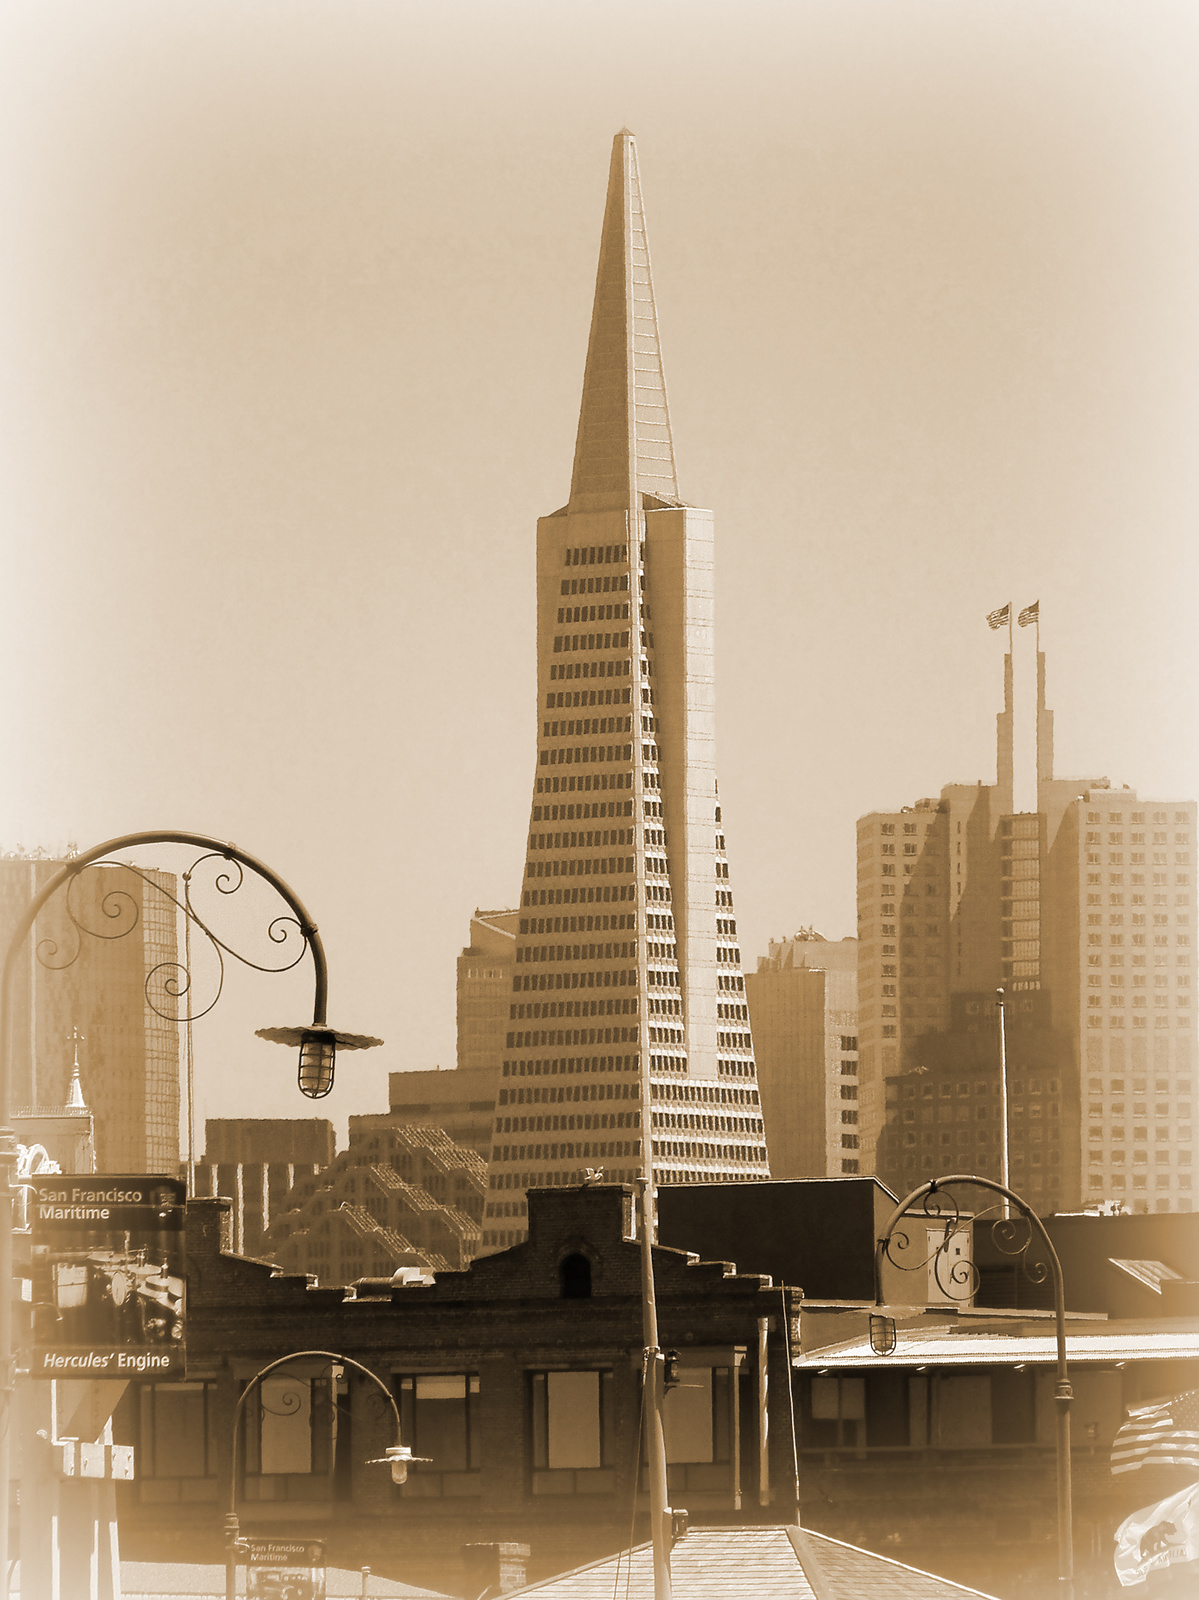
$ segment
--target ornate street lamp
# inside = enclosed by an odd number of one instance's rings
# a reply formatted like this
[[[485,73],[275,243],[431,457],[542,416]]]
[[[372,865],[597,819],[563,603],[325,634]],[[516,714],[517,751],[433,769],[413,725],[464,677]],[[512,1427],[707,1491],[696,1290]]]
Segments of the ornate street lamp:
[[[989,1220],[993,1242],[1002,1253],[1017,1261],[1031,1283],[1041,1283],[1051,1273],[1054,1293],[1057,1370],[1055,1388],[1059,1594],[1062,1600],[1073,1600],[1072,1468],[1071,1463],[1070,1410],[1073,1393],[1067,1368],[1064,1285],[1060,1259],[1040,1218],[1022,1198],[1002,1184],[978,1175],[955,1174],[926,1182],[905,1197],[890,1216],[876,1249],[876,1303],[883,1306],[882,1269],[884,1260],[904,1271],[927,1271],[931,1263],[936,1282],[949,1299],[971,1299],[980,1281],[974,1261],[965,1261],[953,1246],[959,1241],[968,1217],[951,1191],[954,1185],[990,1190],[1001,1198],[996,1205],[969,1213],[974,1225]],[[923,1217],[942,1225],[937,1247],[918,1261],[899,1260],[892,1252],[893,1245],[906,1254],[912,1242],[908,1233],[896,1230],[904,1216],[915,1214],[918,1206]],[[1028,1256],[1035,1237],[1042,1248],[1044,1259],[1033,1260]],[[872,1348],[887,1354],[875,1341],[873,1316],[871,1320]],[[942,1277],[942,1267],[949,1262],[948,1273]],[[891,1351],[898,1344],[892,1335]]]
[[[214,996],[200,1009],[193,1007],[191,970],[182,962],[161,963],[145,977],[146,1002],[160,1018],[185,1025],[212,1011],[223,991],[226,956],[258,972],[290,972],[310,949],[314,965],[315,991],[312,1023],[298,1027],[261,1030],[261,1037],[299,1047],[299,1088],[309,1098],[323,1098],[333,1087],[336,1049],[366,1049],[383,1043],[380,1039],[337,1032],[327,1022],[327,962],[317,926],[289,885],[262,862],[234,845],[194,833],[169,830],[126,834],[74,856],[53,875],[27,906],[7,947],[0,977],[0,1575],[8,1570],[14,1361],[11,1294],[14,1199],[11,1181],[18,1148],[11,1126],[13,983],[18,954],[42,909],[65,885],[64,908],[76,943],[64,953],[54,940],[43,940],[35,950],[40,965],[53,971],[70,967],[78,957],[87,937],[109,941],[125,937],[139,925],[138,901],[126,890],[109,888],[100,899],[100,914],[107,926],[93,926],[80,911],[73,892],[87,869],[103,864],[127,871],[149,888],[169,899],[184,916],[186,929],[198,928],[214,955],[219,975]],[[286,904],[289,914],[275,916],[265,929],[270,940],[287,958],[276,965],[263,965],[237,950],[214,930],[192,901],[192,880],[199,868],[219,862],[211,887],[223,897],[237,894],[248,872],[266,882]],[[183,898],[177,899],[148,873],[130,863],[109,860],[118,852],[173,843],[201,852],[181,875]],[[161,1000],[183,1003],[163,1009]]]
[[[241,1423],[249,1395],[272,1373],[293,1361],[319,1359],[328,1360],[330,1372],[339,1367],[350,1367],[374,1383],[386,1400],[392,1413],[395,1426],[395,1444],[386,1448],[384,1454],[365,1463],[369,1465],[381,1464],[389,1466],[394,1484],[401,1485],[406,1481],[409,1464],[430,1459],[413,1456],[411,1448],[401,1443],[401,1418],[394,1394],[377,1374],[353,1358],[323,1350],[308,1350],[290,1353],[268,1364],[253,1375],[236,1402],[232,1427],[229,1509],[225,1519],[226,1551],[226,1600],[236,1600],[236,1576],[238,1561],[244,1547],[240,1537],[240,1525],[237,1513],[238,1447]]]

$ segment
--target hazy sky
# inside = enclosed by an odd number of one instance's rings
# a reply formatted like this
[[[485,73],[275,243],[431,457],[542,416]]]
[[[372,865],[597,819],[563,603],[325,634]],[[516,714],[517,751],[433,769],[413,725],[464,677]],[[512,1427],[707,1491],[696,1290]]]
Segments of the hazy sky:
[[[3,657],[0,847],[86,845],[135,828],[189,828],[237,841],[288,877],[321,925],[332,965],[332,1020],[388,1039],[386,1050],[343,1062],[332,1114],[383,1107],[386,1070],[454,1063],[454,964],[474,908],[508,906],[518,896],[534,768],[534,521],[566,500],[611,139],[626,124],[638,138],[682,494],[717,513],[719,772],[744,957],[806,922],[835,937],[854,931],[854,818],[965,782],[992,778],[1004,638],[982,620],[999,603],[1040,600],[1061,774],[1102,774],[1167,800],[1199,794],[1195,631],[1199,478],[1199,21],[1193,4],[948,0],[536,4],[471,0],[187,0],[10,3],[0,13]],[[291,1062],[250,1030],[302,1017],[311,983],[245,976],[197,1038],[201,1113],[302,1114]]]

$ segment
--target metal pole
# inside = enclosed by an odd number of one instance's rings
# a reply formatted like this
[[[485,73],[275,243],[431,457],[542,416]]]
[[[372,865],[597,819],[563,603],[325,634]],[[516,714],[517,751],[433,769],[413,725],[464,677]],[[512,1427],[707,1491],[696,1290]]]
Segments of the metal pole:
[[[648,1390],[646,1413],[651,1532],[653,1558],[654,1600],[672,1600],[668,1493],[665,1445],[662,1417],[663,1389],[663,1361],[659,1344],[652,1256],[653,1222],[652,1179],[641,1177],[637,1181],[641,1191],[641,1211],[643,1334],[645,1350],[645,1380]]]
[[[1005,1003],[1005,990],[1000,986],[996,991],[998,1007],[999,1032],[1000,1100],[1000,1183],[1005,1191],[1010,1187],[1008,1090],[1007,1083]],[[1002,1215],[1006,1221],[1010,1216],[1010,1210],[1006,1200],[1003,1204]]]
[[[229,843],[193,833],[169,830],[126,834],[107,841],[71,859],[50,878],[25,909],[8,944],[0,974],[0,1574],[9,1571],[9,1507],[12,1472],[12,1408],[15,1377],[12,1318],[13,1199],[10,1178],[16,1151],[16,1135],[10,1127],[13,1043],[12,989],[17,955],[43,907],[58,890],[87,867],[120,850],[160,844],[182,844],[217,853],[246,866],[269,883],[292,910],[312,953],[315,979],[314,1024],[324,1024],[327,1019],[327,961],[316,925],[290,886],[263,863]]]

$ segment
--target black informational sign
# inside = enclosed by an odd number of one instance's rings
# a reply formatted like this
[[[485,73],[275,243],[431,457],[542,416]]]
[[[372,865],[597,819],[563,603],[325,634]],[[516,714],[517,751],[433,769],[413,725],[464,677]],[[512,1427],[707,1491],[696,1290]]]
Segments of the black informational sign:
[[[184,1365],[185,1257],[184,1228],[186,1185],[175,1178],[143,1175],[66,1175],[33,1178],[29,1207],[32,1231],[33,1329],[32,1376],[42,1378],[113,1378],[182,1376]]]
[[[249,1539],[247,1543],[247,1600],[326,1600],[326,1570],[324,1546],[322,1542],[275,1539]]]

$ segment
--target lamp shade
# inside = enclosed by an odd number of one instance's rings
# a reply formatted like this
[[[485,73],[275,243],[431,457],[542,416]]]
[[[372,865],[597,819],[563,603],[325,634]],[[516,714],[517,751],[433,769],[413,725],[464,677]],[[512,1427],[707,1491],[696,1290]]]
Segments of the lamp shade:
[[[301,1091],[307,1098],[316,1099],[326,1097],[333,1087],[337,1049],[359,1050],[379,1046],[384,1042],[377,1038],[340,1032],[321,1022],[303,1026],[256,1029],[256,1035],[271,1042],[300,1047],[298,1082]]]

